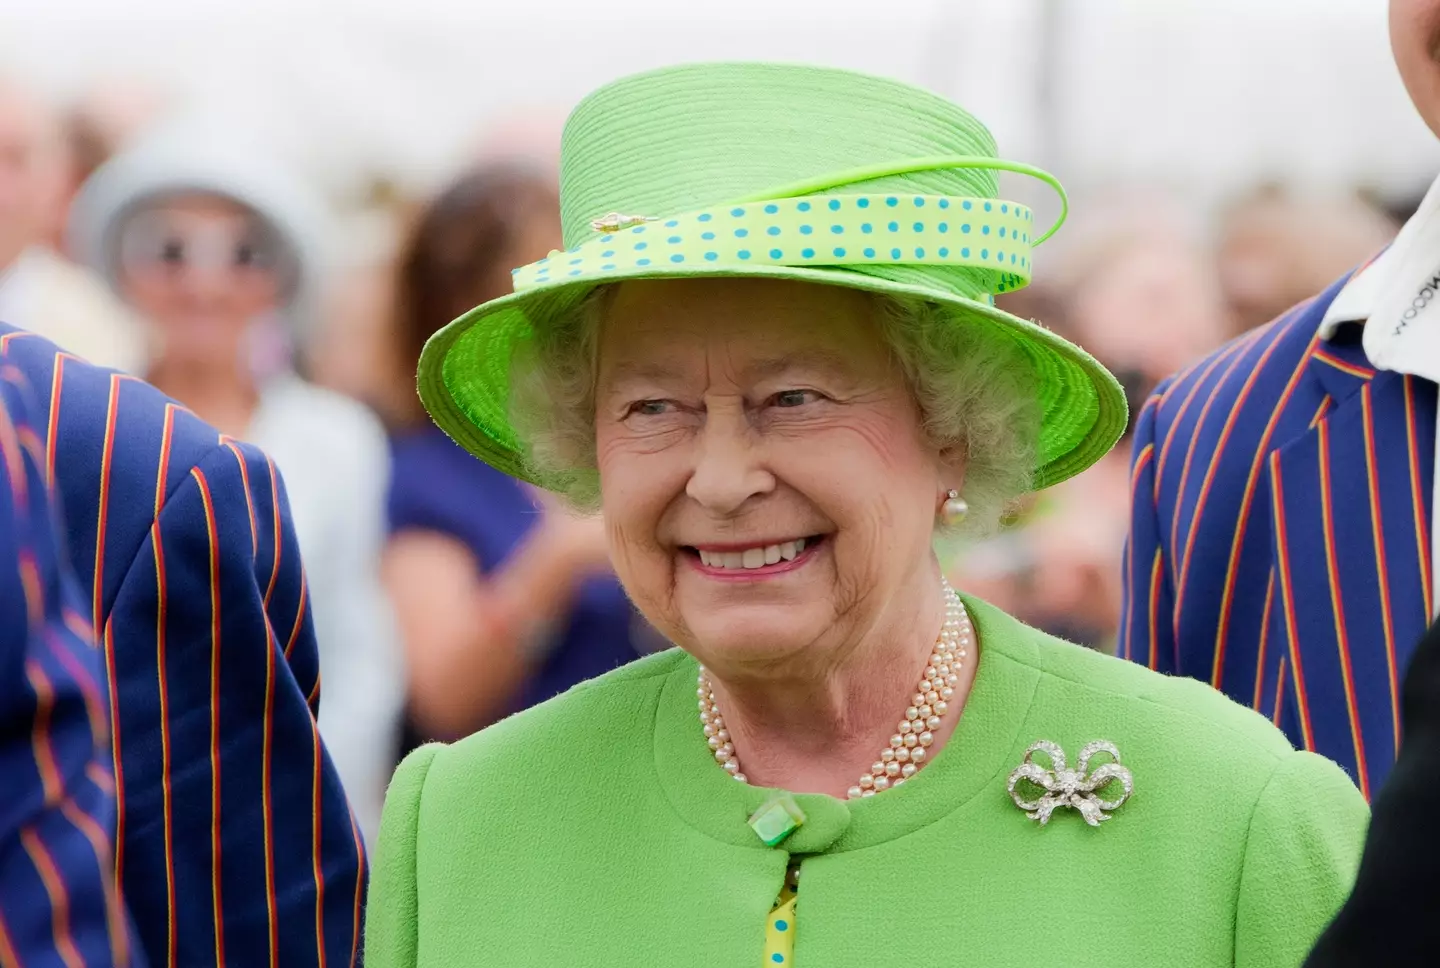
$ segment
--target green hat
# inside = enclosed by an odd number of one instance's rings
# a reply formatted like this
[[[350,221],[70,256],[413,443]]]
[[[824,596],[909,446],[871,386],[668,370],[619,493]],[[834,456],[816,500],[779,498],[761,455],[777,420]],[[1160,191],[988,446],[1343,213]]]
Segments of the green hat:
[[[1033,481],[1037,489],[1073,476],[1103,456],[1122,434],[1128,417],[1124,393],[1113,376],[1084,351],[1041,326],[995,308],[993,295],[1022,287],[1031,277],[1031,249],[1051,233],[1037,233],[1030,208],[998,197],[997,172],[1020,171],[1060,187],[1050,175],[997,157],[991,133],[966,111],[932,93],[898,82],[835,69],[750,63],[675,66],[618,80],[587,96],[570,115],[562,141],[561,208],[566,250],[514,271],[515,292],[474,309],[433,335],[421,354],[419,396],[438,425],[466,449],[506,474],[544,486],[546,477],[531,465],[509,416],[512,355],[533,333],[570,314],[597,286],[636,278],[766,277],[836,285],[925,300],[953,310],[954,322],[1018,344],[1032,364],[1042,416]]]

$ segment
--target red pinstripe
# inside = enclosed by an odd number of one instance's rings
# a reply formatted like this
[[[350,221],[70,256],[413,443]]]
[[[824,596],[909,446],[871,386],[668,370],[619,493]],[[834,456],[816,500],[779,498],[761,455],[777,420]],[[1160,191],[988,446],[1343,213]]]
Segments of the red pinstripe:
[[[302,626],[302,622],[305,612],[308,593],[308,584],[304,579],[302,567],[302,575],[299,604],[297,608],[297,612],[287,644],[283,654],[288,662]]]
[[[257,518],[254,507],[248,470],[243,455],[233,439],[226,437],[222,439],[226,446],[236,458],[239,471],[242,479],[249,518],[252,541],[252,555],[258,552]]]
[[[1322,347],[1316,350],[1314,357],[1320,361],[1350,375],[1369,381],[1374,376],[1376,371],[1370,368],[1354,365],[1329,353]]]
[[[1284,685],[1287,672],[1287,657],[1282,655],[1277,678],[1274,709],[1272,721],[1275,726],[1280,727],[1283,716]]]
[[[1193,382],[1173,419],[1169,430],[1161,446],[1155,477],[1157,496],[1159,485],[1167,463],[1170,449],[1174,442],[1177,430],[1200,388],[1205,382],[1216,367],[1251,341],[1254,337],[1248,337],[1231,345],[1215,356]]]
[[[1259,357],[1237,395],[1215,446],[1211,451],[1209,464],[1190,516],[1174,606],[1174,622],[1178,626],[1181,618],[1189,569],[1192,558],[1195,537],[1214,478],[1230,436],[1260,373],[1279,344],[1279,340],[1273,340]],[[1212,684],[1219,689],[1221,658],[1217,650],[1215,663],[1212,667]],[[1206,405],[1207,410],[1217,395],[1213,393]],[[1226,382],[1223,377],[1217,384],[1216,391]],[[1192,442],[1192,446],[1199,437],[1198,430]],[[1172,549],[1177,549],[1172,534]]]
[[[1409,465],[1413,513],[1415,528],[1425,610],[1424,618],[1427,625],[1434,614],[1430,553],[1431,548],[1426,510],[1429,496],[1422,493],[1421,474],[1418,457],[1419,451],[1416,426],[1413,388],[1415,377],[1405,374],[1403,383],[1409,451]]]
[[[1388,679],[1391,701],[1392,725],[1392,741],[1397,755],[1401,732],[1398,675],[1395,655],[1393,613],[1389,592],[1388,566],[1383,535],[1383,517],[1381,511],[1377,464],[1371,384],[1361,388],[1360,399],[1363,423],[1366,458],[1367,481],[1382,623],[1384,632]]]
[[[108,928],[110,937],[112,960],[121,968],[129,964],[128,931],[124,910],[115,883],[108,876],[101,881],[106,903]],[[95,853],[97,868],[103,871],[111,849],[109,838],[96,821],[77,806],[73,799],[67,798],[61,807],[62,814],[86,837]]]
[[[1163,562],[1163,557],[1161,550],[1157,547],[1152,563],[1150,581],[1149,610],[1149,619],[1150,643],[1148,661],[1148,667],[1153,670],[1158,666],[1157,648],[1158,630],[1159,595],[1159,584]]]
[[[101,464],[94,572],[92,589],[93,609],[92,625],[99,628],[102,624],[104,545],[107,531],[108,507],[110,484],[119,400],[120,376],[112,374],[111,379]],[[57,378],[59,373],[59,364],[57,359]]]
[[[1270,454],[1269,462],[1272,484],[1271,491],[1277,549],[1277,564],[1279,572],[1282,604],[1285,616],[1289,658],[1295,680],[1295,692],[1303,742],[1307,750],[1314,750],[1313,736],[1303,678],[1303,666],[1298,648],[1296,620],[1289,561],[1288,538],[1283,502],[1283,485],[1278,452]]]
[[[314,880],[316,891],[315,924],[318,959],[318,968],[325,968],[326,962],[323,927],[324,887],[321,858],[321,752],[322,746],[317,722],[311,717],[313,760],[312,793],[312,856]]]
[[[63,369],[69,354],[57,353],[53,370],[49,412],[47,422],[46,451],[47,455],[46,472],[46,484],[53,488],[57,448],[56,444],[57,440],[63,384]]]
[[[13,965],[17,966],[21,964],[8,928],[2,915],[0,917],[0,964],[8,966]]]
[[[359,952],[358,946],[361,933],[361,918],[363,891],[362,885],[366,882],[365,870],[366,866],[364,846],[352,811],[350,815],[352,838],[356,848],[357,855],[360,859],[360,872],[356,879],[356,885],[353,908],[352,937],[352,951],[350,961],[350,968],[354,968]]]
[[[1353,673],[1340,579],[1333,521],[1333,493],[1331,485],[1329,427],[1322,422],[1318,428],[1319,459],[1318,464],[1321,494],[1321,511],[1327,573],[1331,602],[1331,608],[1353,746],[1355,750],[1359,785],[1362,795],[1369,801],[1370,794],[1362,728],[1355,696]]]
[[[163,536],[160,521],[169,469],[176,407],[166,404],[154,499],[154,518],[150,531],[155,567],[157,591],[157,617],[156,636],[162,763],[162,811],[164,835],[168,929],[167,934],[167,966],[176,968],[178,953],[178,923],[176,919],[176,879],[173,840],[173,799],[170,779],[172,770],[168,677],[168,653],[166,636],[168,597]]]
[[[1219,689],[1222,678],[1240,554],[1263,462],[1266,457],[1275,428],[1306,368],[1309,356],[1317,344],[1318,334],[1311,341],[1291,375],[1268,419],[1252,461],[1242,498],[1227,565],[1218,615],[1212,672],[1212,685]],[[1184,588],[1177,589],[1176,616],[1180,612]],[[1257,373],[1264,365],[1263,357],[1256,369]]]
[[[107,742],[109,735],[109,725],[102,707],[99,687],[91,675],[90,670],[81,665],[70,650],[57,642],[58,634],[51,628],[47,633],[46,637],[51,653],[76,683],[81,691],[91,728],[98,742]]]
[[[1269,575],[1264,603],[1258,644],[1254,691],[1252,699],[1252,708],[1257,711],[1261,710],[1263,678],[1263,673],[1268,643],[1268,628],[1273,600],[1273,595],[1275,584],[1275,573],[1273,568]]]
[[[281,561],[282,536],[281,531],[281,516],[279,502],[279,491],[276,468],[273,461],[267,458],[272,498],[272,519],[274,523],[273,545],[274,549],[272,571],[263,600],[264,607],[268,611],[277,580]],[[288,659],[289,653],[288,646],[285,654]]]
[[[39,874],[50,901],[52,912],[52,931],[57,950],[68,968],[84,968],[84,963],[70,935],[70,913],[68,892],[50,853],[34,830],[27,827],[20,834],[23,847]]]
[[[307,696],[307,703],[313,709],[315,706],[320,692],[322,675],[317,673],[315,681],[310,692]]]
[[[118,690],[111,688],[110,693],[112,749],[112,774],[115,798],[116,816],[115,849],[115,876],[117,883],[123,882],[124,856],[124,837],[126,817],[124,780],[121,751],[121,726],[119,716]],[[109,682],[116,682],[114,635],[113,626],[107,623],[103,631],[104,652]]]
[[[1322,399],[1320,404],[1308,425],[1308,428],[1313,430],[1319,423],[1330,407],[1332,402],[1331,398],[1327,395]]]
[[[1211,452],[1211,461],[1193,512],[1185,549],[1182,557],[1178,541],[1179,525],[1192,463],[1209,411],[1236,367],[1245,357],[1244,353],[1237,354],[1230,362],[1211,389],[1197,417],[1186,452],[1176,496],[1175,508],[1171,524],[1170,545],[1172,557],[1180,556],[1181,566],[1176,585],[1184,586],[1196,524],[1200,518],[1211,477],[1232,426],[1248,392],[1268,353],[1275,346],[1273,342],[1257,366],[1251,369],[1250,376],[1233,405],[1216,447]],[[1174,618],[1178,627],[1180,595],[1178,591]]]
[[[50,724],[55,698],[53,685],[39,663],[28,659],[25,663],[26,675],[35,694],[36,705],[31,737],[32,753],[41,779],[45,806],[54,807],[60,802],[63,794],[63,784],[55,757],[53,741],[50,735]]]
[[[267,917],[270,963],[273,968],[278,965],[278,920],[274,870],[272,787],[271,763],[272,759],[275,655],[278,644],[275,640],[272,626],[266,622],[267,644],[265,710],[263,726],[262,803],[264,830],[265,868],[267,899]]]
[[[0,449],[3,453],[9,472],[10,485],[16,504],[22,507],[28,506],[28,487],[16,429],[4,409],[0,407]]]
[[[200,468],[192,468],[191,473],[198,486],[205,514],[209,541],[209,567],[211,610],[211,699],[210,722],[212,782],[212,809],[211,828],[212,850],[212,898],[217,966],[225,965],[221,883],[221,784],[219,742],[219,706],[221,628],[218,547],[218,529],[208,482]]]
[[[1137,494],[1141,477],[1144,470],[1154,457],[1154,443],[1147,443],[1135,458],[1131,473],[1130,490],[1132,506],[1137,503]],[[1128,587],[1134,588],[1134,532],[1133,527],[1127,536],[1126,556],[1127,568],[1126,582]],[[1126,640],[1121,644],[1122,656],[1128,659],[1132,657],[1133,650],[1132,646],[1135,622],[1135,616],[1130,614],[1126,626]],[[1132,599],[1128,607],[1133,611],[1135,603]]]
[[[85,766],[86,776],[101,789],[108,793],[113,793],[115,788],[113,777],[102,768],[98,763],[92,761]]]

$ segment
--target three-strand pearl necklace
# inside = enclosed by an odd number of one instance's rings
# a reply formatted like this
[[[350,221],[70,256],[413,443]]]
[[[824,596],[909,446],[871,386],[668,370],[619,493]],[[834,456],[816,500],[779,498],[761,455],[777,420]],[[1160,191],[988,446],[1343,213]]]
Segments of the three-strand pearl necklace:
[[[963,603],[948,582],[942,579],[942,590],[945,601],[945,622],[897,732],[872,766],[847,792],[849,798],[866,797],[902,784],[916,773],[927,760],[938,730],[953,698],[962,666],[974,642],[973,629]],[[724,719],[717,705],[712,685],[703,666],[699,672],[697,697],[703,731],[718,763],[738,781],[747,782]]]

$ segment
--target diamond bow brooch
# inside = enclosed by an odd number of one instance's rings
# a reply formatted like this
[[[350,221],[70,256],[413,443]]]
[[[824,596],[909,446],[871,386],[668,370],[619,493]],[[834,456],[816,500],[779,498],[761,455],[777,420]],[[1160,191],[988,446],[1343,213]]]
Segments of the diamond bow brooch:
[[[1064,751],[1057,743],[1040,739],[1026,750],[1022,764],[1010,774],[1007,789],[1014,803],[1032,819],[1045,826],[1056,809],[1066,807],[1078,810],[1088,825],[1094,827],[1111,818],[1107,811],[1114,811],[1124,804],[1133,793],[1133,777],[1129,770],[1121,765],[1119,752],[1113,743],[1102,740],[1090,742],[1081,749],[1076,770],[1069,769]],[[1091,759],[1098,753],[1107,753],[1111,761],[1089,769]],[[1046,769],[1033,760],[1037,753],[1046,753],[1051,767]],[[1110,795],[1120,794],[1116,799],[1106,800],[1102,796],[1108,787]],[[1040,796],[1032,801],[1024,798],[1037,792]]]
[[[591,226],[595,231],[611,233],[620,231],[622,229],[658,220],[656,217],[629,215],[616,212],[611,212],[592,221]]]

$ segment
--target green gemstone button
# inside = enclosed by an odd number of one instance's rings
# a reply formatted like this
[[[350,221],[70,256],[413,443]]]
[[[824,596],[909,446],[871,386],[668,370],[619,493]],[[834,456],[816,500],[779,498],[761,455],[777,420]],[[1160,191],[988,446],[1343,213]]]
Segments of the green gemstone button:
[[[773,798],[758,808],[748,821],[750,826],[767,846],[775,846],[784,840],[805,822],[805,815],[793,798],[786,793]]]

